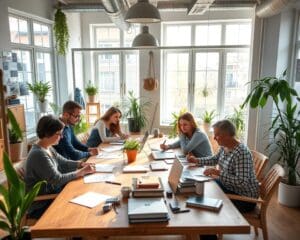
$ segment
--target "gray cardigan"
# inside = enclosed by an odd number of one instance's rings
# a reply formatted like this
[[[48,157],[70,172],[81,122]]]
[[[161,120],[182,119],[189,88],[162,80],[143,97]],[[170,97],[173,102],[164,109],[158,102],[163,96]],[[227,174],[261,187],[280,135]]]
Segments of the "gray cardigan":
[[[188,154],[190,152],[196,157],[205,157],[210,156],[212,155],[212,151],[210,143],[208,138],[206,134],[202,132],[199,128],[196,128],[190,140],[186,135],[183,134],[179,135],[179,140],[178,140],[172,144],[169,145],[169,148],[178,148],[180,147],[184,154]]]

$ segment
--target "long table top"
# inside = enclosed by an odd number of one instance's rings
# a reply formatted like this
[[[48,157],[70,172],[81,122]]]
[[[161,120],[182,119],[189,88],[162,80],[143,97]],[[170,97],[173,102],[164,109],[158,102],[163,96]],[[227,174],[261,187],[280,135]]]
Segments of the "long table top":
[[[117,169],[114,173],[117,181],[122,183],[122,186],[109,184],[107,183],[96,183],[86,184],[80,179],[68,183],[62,191],[43,215],[31,229],[32,237],[55,237],[78,236],[105,236],[128,235],[171,235],[175,234],[186,235],[188,239],[197,239],[199,234],[215,234],[246,233],[250,233],[250,227],[248,223],[214,181],[206,182],[205,185],[204,196],[221,199],[223,200],[223,205],[219,212],[211,211],[193,207],[189,213],[174,214],[169,210],[170,219],[168,223],[147,223],[129,224],[127,212],[127,199],[122,199],[121,204],[117,209],[117,214],[114,210],[103,215],[102,210],[103,203],[93,208],[88,208],[68,202],[75,197],[90,191],[112,196],[121,196],[120,189],[123,186],[131,186],[133,177],[145,175],[140,173],[130,174],[121,173],[122,167],[127,164],[125,153],[122,158],[118,159],[102,160],[93,157],[88,160],[91,162],[98,162],[118,165]],[[137,160],[130,165],[149,165],[149,162],[153,161],[148,144],[146,144],[143,151],[137,155]],[[147,174],[161,176],[165,189],[169,189],[167,181],[168,175],[168,171],[159,171],[155,172],[150,172]],[[180,202],[183,208],[188,195],[176,195],[176,197]],[[149,138],[148,142],[152,145],[158,144],[157,140]],[[168,203],[173,200],[166,198]]]

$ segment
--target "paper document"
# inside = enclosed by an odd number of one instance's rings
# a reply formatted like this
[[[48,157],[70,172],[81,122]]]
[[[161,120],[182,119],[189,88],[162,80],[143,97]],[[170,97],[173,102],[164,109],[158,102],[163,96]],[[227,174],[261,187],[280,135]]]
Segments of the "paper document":
[[[122,154],[121,152],[117,153],[119,152],[102,152],[95,157],[98,159],[117,159],[122,158]]]
[[[119,145],[114,145],[116,146],[101,147],[100,149],[103,151],[108,153],[122,150],[124,147]]]
[[[93,174],[84,176],[83,181],[84,179],[84,183],[93,183],[109,181],[114,181],[115,178],[113,174],[103,174],[95,173],[97,174]]]
[[[96,172],[112,173],[114,168],[116,167],[116,166],[109,164],[95,164]]]
[[[128,165],[123,168],[123,173],[144,173],[148,171],[150,169],[144,166],[137,165],[131,166]]]
[[[106,199],[111,198],[111,196],[105,195],[99,193],[93,192],[88,192],[75,198],[70,200],[70,202],[84,206],[89,207],[87,208],[92,208],[105,201]]]

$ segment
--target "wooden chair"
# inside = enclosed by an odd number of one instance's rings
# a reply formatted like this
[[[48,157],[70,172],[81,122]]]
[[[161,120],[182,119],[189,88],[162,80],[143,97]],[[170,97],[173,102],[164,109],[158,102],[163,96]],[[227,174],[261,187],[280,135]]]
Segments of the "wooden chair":
[[[89,133],[87,132],[83,133],[80,133],[76,135],[76,136],[81,143],[86,144],[87,141],[89,137]]]
[[[261,181],[264,168],[265,168],[268,161],[268,157],[261,153],[254,150],[251,150],[251,153],[253,158],[254,166],[256,177],[259,181]]]
[[[284,170],[279,164],[275,164],[269,171],[263,179],[260,186],[260,195],[258,199],[237,195],[231,194],[227,194],[228,197],[233,200],[238,200],[248,202],[256,203],[259,205],[251,212],[247,213],[243,213],[243,215],[247,220],[254,228],[256,236],[258,232],[257,228],[261,228],[263,233],[263,239],[268,240],[267,221],[266,216],[269,203],[274,192],[278,186],[281,179],[284,175]]]

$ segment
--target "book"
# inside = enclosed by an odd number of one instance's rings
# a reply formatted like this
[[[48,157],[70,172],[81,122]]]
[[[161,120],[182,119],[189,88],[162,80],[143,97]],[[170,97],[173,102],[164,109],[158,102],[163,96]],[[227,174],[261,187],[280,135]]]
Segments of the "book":
[[[136,181],[136,188],[141,189],[145,188],[149,189],[154,188],[159,188],[160,186],[160,184],[159,177],[155,176],[140,176],[142,177],[138,177]]]
[[[159,186],[154,188],[138,188],[137,186],[138,178],[132,178],[132,196],[135,197],[163,197],[164,195],[164,188],[162,183],[160,177],[157,177],[159,184]]]
[[[163,198],[129,198],[128,201],[128,218],[131,219],[152,219],[158,218],[156,219],[164,218],[168,217],[168,210]]]
[[[209,198],[205,197],[197,196],[192,196],[187,199],[186,204],[188,206],[203,208],[205,209],[218,211],[222,207],[223,201],[220,199]]]
[[[168,215],[167,217],[159,218],[154,218],[138,219],[129,219],[129,223],[142,223],[157,222],[168,222],[170,218],[169,217]]]
[[[132,197],[137,197],[135,198],[144,197],[162,197],[164,196],[164,192],[163,191],[161,192],[146,191],[144,192],[133,191],[132,193]]]
[[[150,163],[150,169],[153,171],[161,171],[168,170],[168,166],[163,162],[154,162]]]

